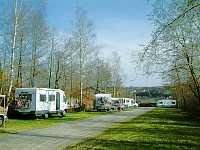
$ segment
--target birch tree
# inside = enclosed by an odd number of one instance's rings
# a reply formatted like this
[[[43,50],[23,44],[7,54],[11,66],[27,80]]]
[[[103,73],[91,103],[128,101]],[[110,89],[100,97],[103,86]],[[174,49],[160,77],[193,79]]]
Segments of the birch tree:
[[[13,86],[14,78],[14,64],[15,56],[16,44],[17,32],[19,21],[19,9],[21,9],[19,5],[20,5],[17,0],[14,1],[13,12],[14,10],[13,19],[13,24],[12,35],[11,44],[12,42],[11,50],[10,65],[10,81],[8,93],[8,103],[11,99],[11,94]]]
[[[74,26],[73,33],[73,38],[76,44],[76,48],[79,52],[78,51],[79,61],[79,79],[80,97],[80,103],[82,103],[83,95],[83,79],[84,71],[83,71],[89,56],[92,52],[92,47],[94,40],[95,35],[93,31],[93,25],[91,21],[88,18],[85,10],[80,7],[76,7],[75,14]]]
[[[122,86],[122,81],[121,77],[120,73],[121,75],[120,68],[121,68],[120,61],[120,57],[117,52],[114,52],[112,53],[111,64],[112,80],[113,92],[113,96],[115,97],[120,93],[116,93],[119,92],[120,87]]]
[[[47,40],[46,36],[48,35],[48,32],[45,32],[48,30],[45,19],[44,8],[45,7],[42,3],[40,7],[39,5],[33,13],[32,12],[31,21],[31,50],[32,48],[31,55],[31,62],[30,79],[30,86],[32,87],[36,86],[36,77],[38,73],[39,59],[41,57],[43,57],[44,51],[41,49],[44,48],[45,42]]]

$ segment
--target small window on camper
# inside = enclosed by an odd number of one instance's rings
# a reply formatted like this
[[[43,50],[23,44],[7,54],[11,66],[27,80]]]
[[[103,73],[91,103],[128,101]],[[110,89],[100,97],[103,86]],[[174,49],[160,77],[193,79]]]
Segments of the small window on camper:
[[[41,102],[45,102],[46,100],[46,95],[40,95],[40,100]]]
[[[172,104],[175,104],[175,102],[172,102]]]
[[[32,94],[26,94],[22,93],[24,94],[19,94],[19,97],[16,99],[22,100],[26,100],[31,101],[32,99]]]
[[[49,101],[55,101],[55,95],[49,95]]]
[[[163,104],[163,102],[161,101],[158,103]]]
[[[127,103],[129,103],[129,100],[126,100]]]

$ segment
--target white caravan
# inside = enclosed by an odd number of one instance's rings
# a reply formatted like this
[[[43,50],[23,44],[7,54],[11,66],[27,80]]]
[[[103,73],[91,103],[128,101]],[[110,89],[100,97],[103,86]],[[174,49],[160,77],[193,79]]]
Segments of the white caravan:
[[[161,99],[163,100],[158,100],[157,103],[157,107],[176,107],[176,100],[168,99]]]
[[[123,108],[135,107],[136,109],[138,106],[138,104],[137,104],[135,99],[127,98],[117,98],[113,97],[111,98],[113,106],[119,106]]]
[[[125,106],[130,107],[138,107],[138,105],[135,99],[127,98],[123,98],[123,102]]]
[[[96,100],[95,98],[94,108],[98,111],[109,111],[111,108],[112,107],[111,102],[111,94],[96,94],[95,96]]]
[[[122,98],[112,97],[111,99],[112,105],[112,109],[115,110],[119,109],[123,110],[124,108],[123,99]]]
[[[42,116],[47,119],[49,114],[59,113],[63,116],[65,113],[67,109],[67,100],[63,91],[59,89],[39,88],[16,88],[15,97],[15,111],[20,114],[31,114],[37,116]]]

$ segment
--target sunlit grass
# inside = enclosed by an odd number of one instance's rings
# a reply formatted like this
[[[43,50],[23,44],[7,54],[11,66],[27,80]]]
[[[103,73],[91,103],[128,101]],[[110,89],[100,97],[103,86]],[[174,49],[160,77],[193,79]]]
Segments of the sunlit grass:
[[[200,149],[200,120],[196,120],[192,118],[187,114],[176,109],[167,109],[163,108],[161,109],[157,108],[152,111],[145,114],[137,118],[114,126],[100,135],[96,137],[88,139],[76,145],[71,146],[66,149],[97,149],[112,150],[145,149],[178,149],[182,150],[183,149]]]
[[[80,120],[94,117],[98,115],[100,115],[109,114],[105,112],[74,112],[72,113],[67,113],[65,117],[61,118],[56,116],[52,117],[51,117],[48,119],[24,119],[26,120],[20,119],[9,119],[5,126],[5,129],[4,127],[0,128],[0,135],[8,133],[15,133],[20,131],[24,131],[37,128],[43,128],[55,125],[58,123],[62,123],[64,122],[76,120]]]

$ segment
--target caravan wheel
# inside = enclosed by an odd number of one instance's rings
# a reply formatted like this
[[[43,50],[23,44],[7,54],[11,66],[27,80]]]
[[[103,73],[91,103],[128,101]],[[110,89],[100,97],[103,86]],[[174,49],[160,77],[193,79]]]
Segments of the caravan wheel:
[[[66,113],[67,112],[63,111],[59,114],[61,114],[61,117],[65,117]]]
[[[46,114],[43,115],[44,119],[48,119],[49,116],[47,112]]]

